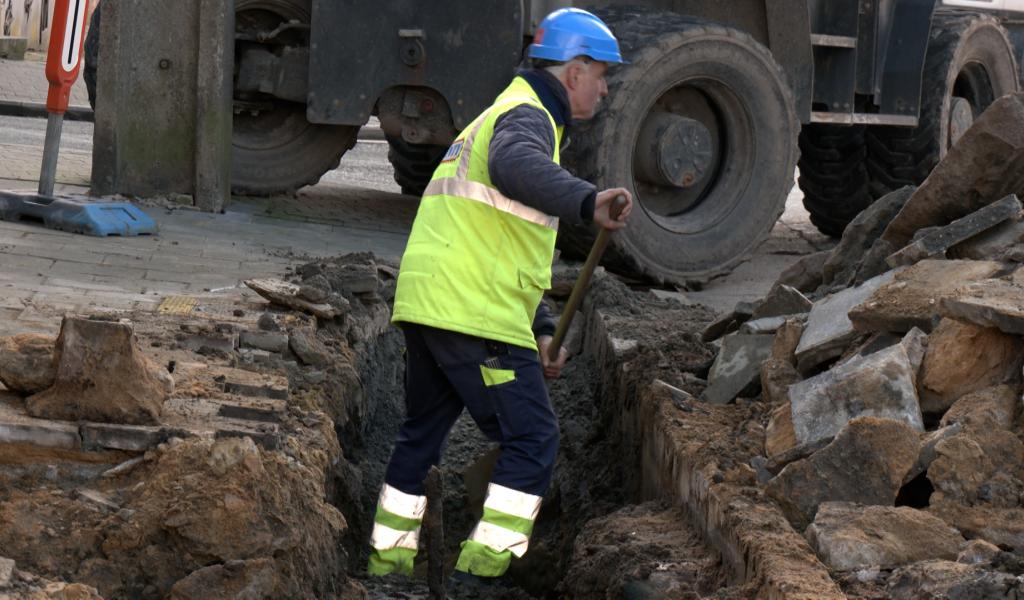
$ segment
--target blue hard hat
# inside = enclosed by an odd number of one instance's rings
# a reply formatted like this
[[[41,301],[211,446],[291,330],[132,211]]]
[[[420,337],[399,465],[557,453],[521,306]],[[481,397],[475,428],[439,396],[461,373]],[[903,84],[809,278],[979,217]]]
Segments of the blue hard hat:
[[[618,42],[612,32],[600,18],[585,10],[574,8],[563,8],[550,13],[539,25],[528,53],[528,57],[563,62],[569,61],[577,56],[587,56],[594,60],[609,63],[625,63],[620,54]]]

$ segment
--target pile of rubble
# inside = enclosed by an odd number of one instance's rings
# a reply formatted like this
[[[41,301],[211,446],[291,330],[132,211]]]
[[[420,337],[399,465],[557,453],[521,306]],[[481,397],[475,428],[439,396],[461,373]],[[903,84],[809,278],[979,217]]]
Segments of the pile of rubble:
[[[1009,96],[995,103],[966,133],[919,189],[904,188],[881,199],[852,222],[836,249],[808,257],[786,272],[761,302],[740,306],[707,327],[702,337],[721,346],[701,399],[717,405],[758,396],[771,412],[764,429],[764,453],[749,460],[760,490],[779,505],[786,517],[851,596],[887,598],[1017,598],[1024,591],[1024,463],[1021,406],[1024,321],[1024,217],[1017,194],[1024,191],[1024,96]]]

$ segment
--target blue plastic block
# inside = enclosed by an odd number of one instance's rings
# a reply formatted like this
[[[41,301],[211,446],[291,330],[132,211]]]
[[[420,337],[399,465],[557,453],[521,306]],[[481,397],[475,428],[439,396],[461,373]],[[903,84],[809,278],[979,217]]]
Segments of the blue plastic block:
[[[96,201],[87,197],[64,196],[60,197],[48,197],[31,194],[22,194],[0,191],[0,220],[40,222],[48,228],[96,236],[137,236],[157,233],[157,225],[149,216],[137,207],[127,202]]]

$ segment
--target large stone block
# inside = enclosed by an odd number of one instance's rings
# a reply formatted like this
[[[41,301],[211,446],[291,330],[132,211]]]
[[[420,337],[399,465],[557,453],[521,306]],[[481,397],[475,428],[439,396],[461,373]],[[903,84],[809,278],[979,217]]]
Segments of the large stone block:
[[[767,485],[766,492],[779,503],[790,522],[799,529],[803,529],[813,521],[819,506],[824,502],[837,501],[853,502],[869,505],[892,505],[905,476],[917,458],[919,449],[917,432],[905,423],[872,417],[862,417],[850,421],[829,445],[807,458],[789,464]]]
[[[1024,286],[1014,281],[992,279],[966,285],[957,290],[951,292],[941,299],[937,310],[942,316],[960,319],[984,327],[994,327],[1009,334],[1024,335],[1024,305],[1020,300],[1024,295]]]
[[[900,343],[866,356],[853,358],[821,374],[790,386],[789,397],[792,407],[792,418],[797,440],[801,445],[836,435],[852,419],[862,416],[878,417],[904,422],[916,431],[924,431],[923,422],[916,391],[916,376],[923,353],[921,334],[915,330]]]
[[[956,401],[944,415],[939,424],[944,427],[959,423],[963,426],[982,431],[996,429],[1011,429],[1016,418],[1019,396],[1013,387],[1006,385],[998,385],[965,395]]]
[[[898,568],[888,579],[884,597],[888,600],[908,600],[939,599],[958,600],[1005,599],[1019,597],[1024,591],[1024,585],[1011,574],[985,570],[979,567],[946,560],[930,560]]]
[[[953,319],[946,318],[941,321],[929,338],[920,374],[919,396],[922,412],[941,414],[962,396],[1018,377],[1024,357],[1024,343],[1019,337],[1006,334],[994,328],[983,327]]]
[[[828,286],[847,287],[853,283],[866,254],[888,225],[899,212],[916,189],[914,186],[907,186],[889,193],[877,200],[856,216],[845,229],[839,243],[832,251],[822,270],[823,283]]]
[[[792,421],[791,405],[787,402],[776,407],[772,412],[765,433],[765,453],[768,458],[778,456],[796,447],[797,443]]]
[[[1016,258],[1018,263],[1024,246],[1024,219],[1016,218],[998,225],[953,247],[947,253],[947,257],[955,259],[986,260],[1007,260]]]
[[[925,331],[931,331],[934,319],[939,312],[938,307],[940,299],[952,293],[958,288],[972,282],[988,279],[1001,271],[1003,267],[1000,263],[989,261],[970,261],[926,260],[897,272],[893,281],[879,288],[872,295],[849,311],[849,318],[856,330],[872,332],[905,332],[916,326]]]
[[[882,237],[896,249],[906,245],[918,230],[928,227],[945,225],[1011,194],[1021,196],[1024,191],[1024,171],[1020,168],[1024,161],[1024,94],[1012,94],[997,100],[982,114],[949,151],[886,229]]]
[[[772,317],[800,314],[808,312],[812,306],[812,302],[797,289],[786,284],[775,284],[762,301],[754,310],[750,319],[754,320]]]
[[[753,335],[731,334],[723,338],[721,348],[709,374],[709,383],[702,396],[703,400],[715,404],[726,404],[732,401],[740,394],[759,383],[761,362],[769,356],[774,339],[774,335]],[[756,386],[752,391],[756,393]]]
[[[978,429],[968,425],[961,433],[941,441],[935,447],[936,458],[928,468],[927,476],[935,490],[931,497],[931,503],[956,502],[967,506],[982,503],[1000,507],[1015,507],[1020,505],[1021,496],[1024,492],[1024,444],[1012,432],[1001,429]]]
[[[10,390],[25,394],[31,394],[44,390],[53,384],[55,373],[54,348],[55,341],[52,336],[41,334],[26,333],[0,339],[0,381]]]
[[[849,310],[860,304],[895,277],[895,272],[888,272],[872,279],[859,286],[840,291],[816,302],[811,310],[804,330],[795,352],[798,369],[805,373],[828,360],[838,357],[858,335],[848,316]]]
[[[132,327],[122,323],[68,317],[63,320],[55,351],[57,368],[54,385],[42,392],[29,397],[25,403],[29,414],[38,417],[76,421],[80,420],[132,424],[152,424],[159,420],[163,404],[173,389],[173,382],[168,373],[154,364],[139,351]]]
[[[875,567],[889,569],[928,559],[955,559],[964,540],[959,532],[934,515],[908,507],[868,506],[842,502],[827,502],[820,507],[813,522],[806,531],[806,537],[823,562],[833,570],[848,571]]]
[[[886,262],[891,267],[895,267],[909,265],[928,258],[943,256],[953,246],[1009,220],[1020,217],[1022,208],[1020,201],[1014,194],[982,208],[943,227],[929,231],[888,258]]]
[[[1024,508],[1002,508],[987,506],[977,506],[969,507],[954,503],[939,503],[929,507],[928,511],[943,519],[947,523],[956,528],[968,539],[980,539],[1014,552],[1024,551]]]

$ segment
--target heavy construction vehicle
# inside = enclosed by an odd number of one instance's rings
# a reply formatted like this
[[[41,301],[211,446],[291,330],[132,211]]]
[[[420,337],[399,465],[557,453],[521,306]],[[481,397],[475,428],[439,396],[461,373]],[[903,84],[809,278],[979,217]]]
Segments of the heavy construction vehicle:
[[[442,3],[413,0],[236,0],[233,188],[242,193],[267,194],[288,191],[317,181],[355,143],[358,130],[375,114],[388,140],[397,181],[407,193],[420,193],[449,141],[496,97],[520,65],[537,23],[554,8],[580,4],[597,12],[617,35],[629,64],[611,69],[608,79],[610,94],[595,120],[572,127],[570,146],[563,152],[565,166],[601,187],[626,186],[632,189],[639,208],[609,250],[610,267],[662,282],[706,281],[735,267],[767,237],[784,207],[799,159],[799,181],[812,222],[827,235],[838,235],[855,215],[886,191],[922,181],[954,141],[993,100],[1022,87],[1018,65],[1024,45],[1023,0],[659,0],[576,2],[541,0],[447,0]],[[595,233],[588,227],[562,227],[559,245],[568,252],[584,253]]]

